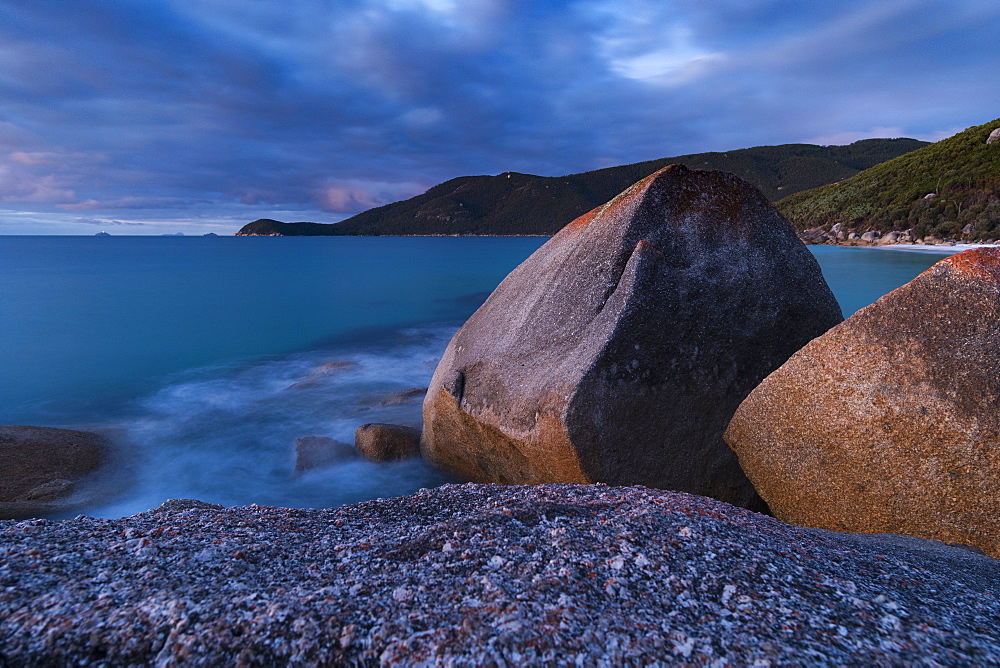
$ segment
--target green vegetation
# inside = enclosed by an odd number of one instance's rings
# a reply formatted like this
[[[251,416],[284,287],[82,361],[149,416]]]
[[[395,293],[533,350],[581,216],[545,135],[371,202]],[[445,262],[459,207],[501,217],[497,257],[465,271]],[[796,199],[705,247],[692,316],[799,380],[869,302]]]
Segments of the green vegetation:
[[[912,239],[928,238],[978,241],[1000,239],[1000,141],[987,145],[986,141],[992,131],[1000,126],[997,119],[907,154],[874,166],[843,182],[794,194],[779,201],[776,206],[798,231],[820,227],[826,230],[839,222],[845,232],[875,231],[881,233],[912,230]]]
[[[329,230],[332,225],[309,222],[286,223],[272,219],[258,219],[246,225],[238,232],[237,236],[325,236],[336,235]]]
[[[844,179],[881,162],[928,145],[914,139],[868,139],[845,146],[825,146],[793,144],[678,156],[559,177],[542,177],[511,172],[493,176],[469,176],[452,179],[410,199],[374,208],[335,224],[297,223],[285,224],[267,219],[257,220],[241,229],[239,235],[551,235],[580,215],[603,204],[634,183],[666,165],[679,163],[693,169],[716,169],[731,172],[756,185],[770,199]]]

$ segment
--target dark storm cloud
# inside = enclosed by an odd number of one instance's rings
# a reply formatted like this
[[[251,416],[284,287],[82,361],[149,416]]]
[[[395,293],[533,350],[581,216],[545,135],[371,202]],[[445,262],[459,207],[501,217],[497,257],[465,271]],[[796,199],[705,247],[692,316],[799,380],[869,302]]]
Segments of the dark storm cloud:
[[[68,211],[175,210],[245,212],[248,219],[267,207],[308,211],[351,212],[405,197],[454,175],[508,171],[557,174],[689,152],[809,140],[831,143],[875,135],[939,136],[996,117],[1000,95],[990,83],[996,60],[1000,4],[911,0],[836,3],[745,0],[726,2],[431,0],[297,0],[245,2],[233,0],[116,2],[35,0],[0,7],[0,203],[7,207],[42,204]]]

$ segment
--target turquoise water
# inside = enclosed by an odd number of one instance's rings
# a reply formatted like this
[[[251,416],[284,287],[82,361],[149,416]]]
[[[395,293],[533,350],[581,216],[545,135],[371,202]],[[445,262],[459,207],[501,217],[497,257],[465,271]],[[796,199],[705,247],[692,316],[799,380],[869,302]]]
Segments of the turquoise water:
[[[130,471],[127,491],[88,513],[114,517],[151,508],[167,498],[188,497],[221,503],[321,507],[410,492],[445,480],[418,461],[382,466],[357,461],[297,476],[294,472],[293,442],[300,436],[321,435],[352,443],[354,428],[368,421],[419,425],[420,401],[400,402],[391,395],[407,388],[425,387],[450,336],[509,271],[546,240],[539,238],[362,238],[0,237],[0,423],[112,429],[127,446],[124,465]],[[812,247],[846,315],[913,278],[942,256],[872,249]]]

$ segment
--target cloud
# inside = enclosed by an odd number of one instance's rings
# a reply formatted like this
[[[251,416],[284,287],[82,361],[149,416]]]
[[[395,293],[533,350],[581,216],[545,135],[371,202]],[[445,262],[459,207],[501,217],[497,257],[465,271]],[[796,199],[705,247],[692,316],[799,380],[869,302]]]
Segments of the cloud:
[[[103,227],[110,226],[145,226],[147,223],[126,221],[107,219],[83,218],[78,218],[76,222],[83,224],[99,226]]]
[[[69,211],[78,210],[112,210],[135,209],[167,209],[188,208],[194,205],[207,203],[207,200],[183,200],[172,198],[161,198],[128,196],[109,200],[98,200],[90,199],[68,203],[57,204],[58,208]]]
[[[275,210],[346,214],[414,194],[453,176],[517,171],[553,175],[685,153],[800,141],[843,143],[882,133],[925,138],[992,119],[1000,105],[1000,90],[988,85],[1000,53],[993,31],[1000,22],[1000,5],[969,0],[846,0],[836,3],[792,3],[775,0],[704,1],[580,0],[561,2],[510,0],[358,0],[339,4],[320,0],[109,3],[96,0],[36,0],[5,5],[0,14],[0,202],[9,207],[45,204],[58,211],[95,211],[94,219],[118,219],[117,211],[164,211],[179,219],[217,215],[236,221],[271,215]]]
[[[340,181],[327,183],[316,190],[315,200],[321,210],[326,212],[355,213],[371,208],[414,196],[424,191],[429,187],[411,183],[381,183],[369,181]]]
[[[48,151],[15,151],[0,155],[0,203],[34,203],[63,204],[75,201],[77,196],[74,187],[80,180],[79,173],[105,161],[102,155],[56,148]]]

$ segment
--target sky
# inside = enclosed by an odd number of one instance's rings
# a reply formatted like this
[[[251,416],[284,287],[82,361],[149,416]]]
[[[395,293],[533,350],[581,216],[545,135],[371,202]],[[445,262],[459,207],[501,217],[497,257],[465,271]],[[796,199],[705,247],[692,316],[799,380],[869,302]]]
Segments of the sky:
[[[513,171],[553,176],[668,156],[787,143],[845,144],[862,138],[904,136],[934,141],[1000,117],[1000,2],[994,0],[221,0],[4,0],[0,6],[0,234],[231,234],[255,218],[333,223],[371,207],[407,198],[455,176]]]

